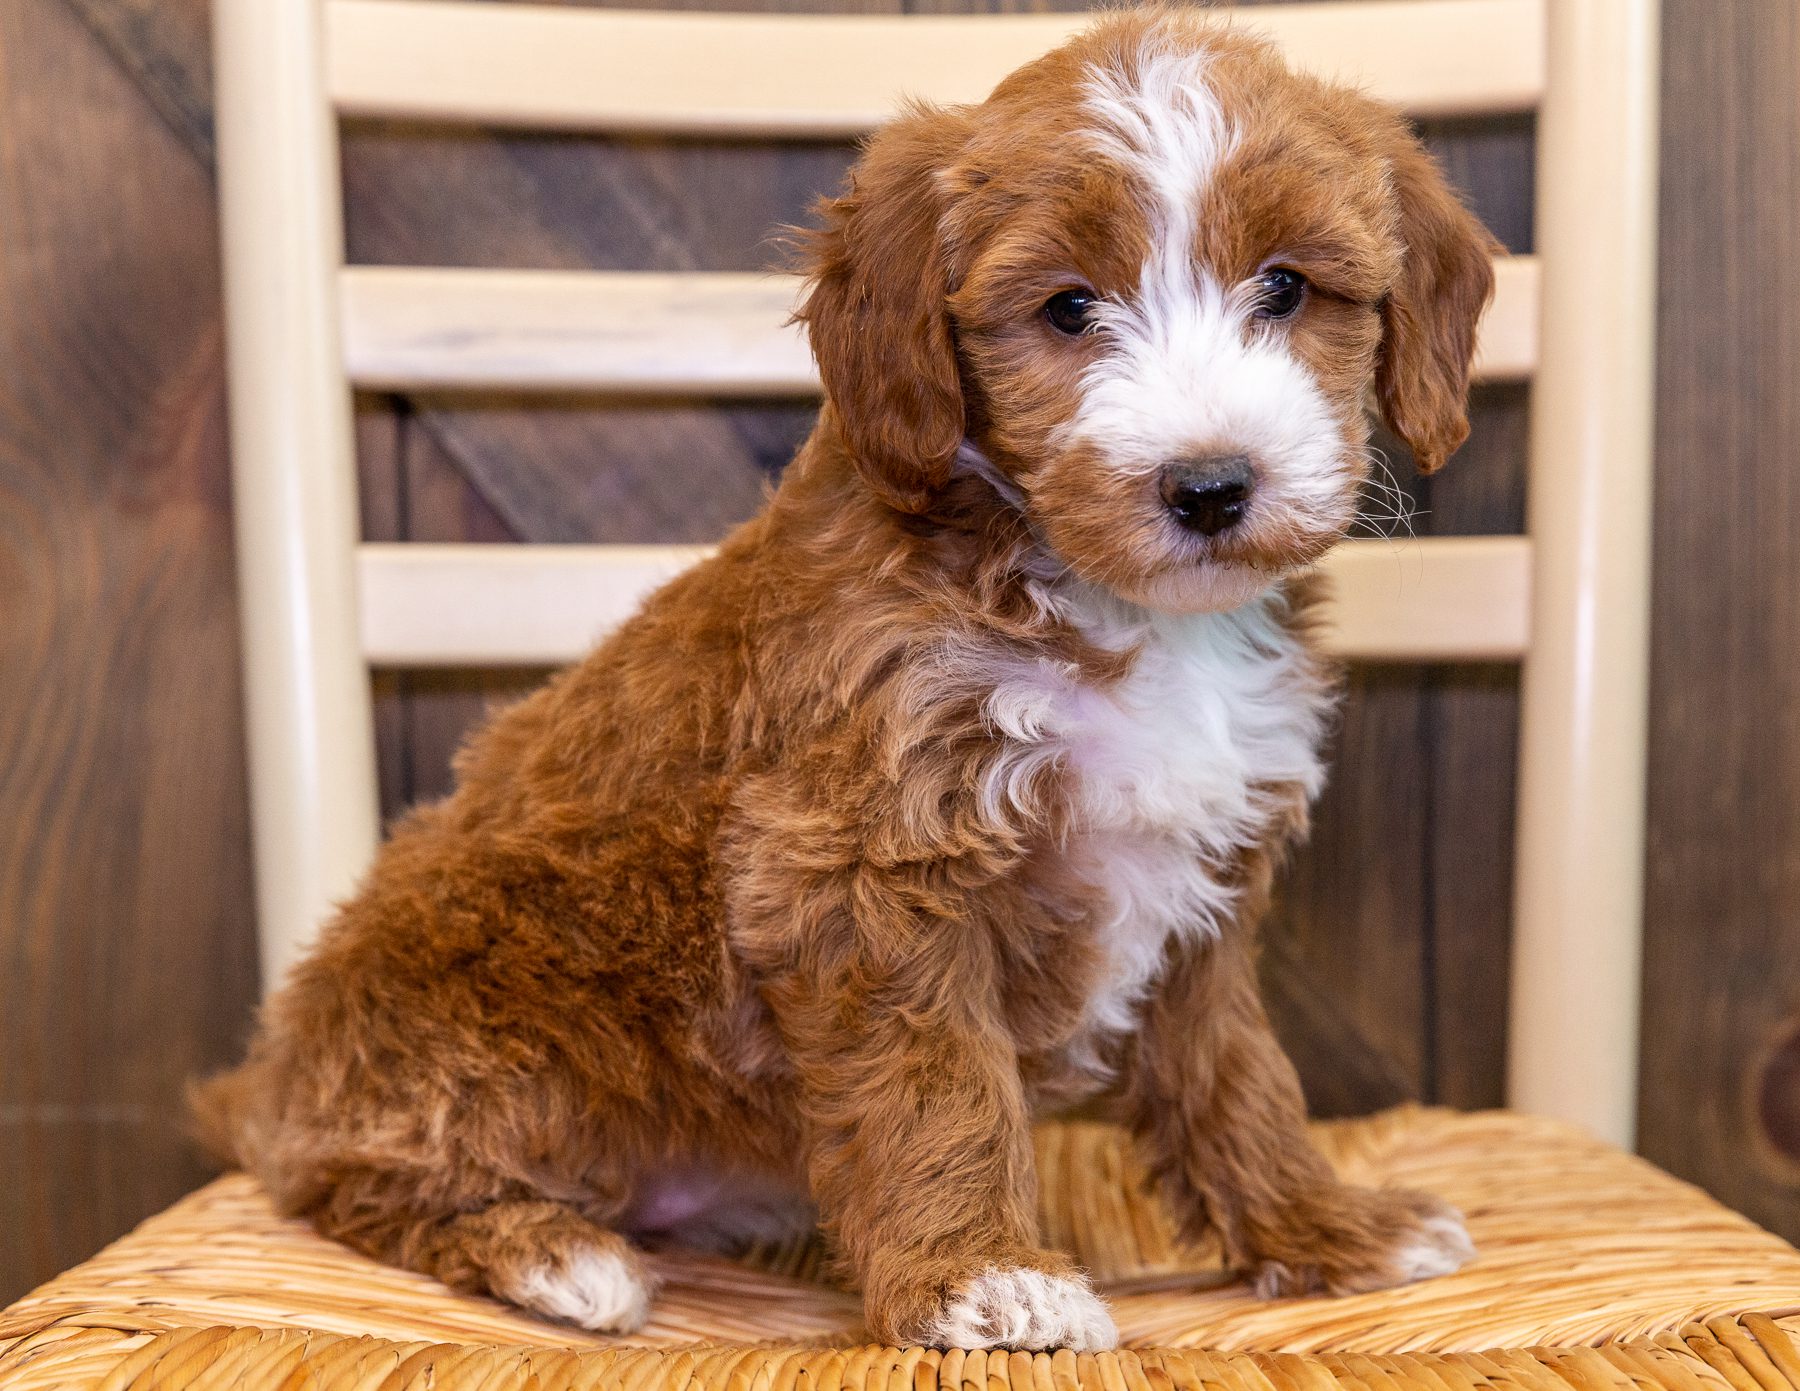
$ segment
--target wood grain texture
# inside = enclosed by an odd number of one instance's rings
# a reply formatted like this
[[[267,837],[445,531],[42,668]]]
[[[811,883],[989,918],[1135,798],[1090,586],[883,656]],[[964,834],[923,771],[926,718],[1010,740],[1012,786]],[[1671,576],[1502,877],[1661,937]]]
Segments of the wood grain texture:
[[[237,1048],[255,986],[223,414],[217,255],[206,174],[90,30],[61,4],[0,5],[0,466],[0,960],[0,1300],[20,1293],[190,1188],[208,1172],[186,1139],[180,1096],[185,1078],[225,1062]]]
[[[70,12],[86,27],[110,59],[132,82],[141,98],[177,139],[191,150],[210,156],[213,138],[208,7],[206,0],[62,0]]]
[[[1800,1165],[1780,1151],[1781,1117],[1800,1111],[1800,1070],[1784,1063],[1781,1047],[1800,1020],[1800,539],[1800,220],[1800,11],[1788,0],[1666,0],[1661,305],[1650,770],[1641,1144],[1646,1153],[1780,1232],[1800,1232]]]
[[[448,753],[493,706],[519,698],[540,683],[546,673],[527,669],[480,671],[412,671],[377,673],[375,690],[383,818],[388,821],[417,803],[442,797],[452,789]],[[382,479],[371,478],[369,453],[362,456],[366,493],[385,478],[392,490],[381,500],[385,532],[364,531],[370,539],[423,542],[452,538],[502,545],[519,539],[449,458],[444,447],[406,404],[389,403],[387,412],[370,411],[361,434],[374,437]]]

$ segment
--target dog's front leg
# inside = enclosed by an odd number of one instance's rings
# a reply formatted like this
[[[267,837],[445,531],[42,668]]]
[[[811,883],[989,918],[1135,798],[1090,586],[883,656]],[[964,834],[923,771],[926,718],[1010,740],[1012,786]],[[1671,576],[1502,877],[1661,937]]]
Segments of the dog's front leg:
[[[1174,961],[1148,1004],[1128,1086],[1132,1121],[1150,1167],[1189,1238],[1216,1230],[1229,1263],[1267,1296],[1313,1292],[1347,1293],[1380,1288],[1455,1270],[1475,1254],[1458,1213],[1431,1195],[1408,1190],[1359,1188],[1341,1183],[1309,1141],[1299,1080],[1267,1021],[1257,990],[1252,956],[1242,928],[1233,928]]]
[[[810,1173],[815,1199],[843,1258],[861,1283],[870,1332],[896,1345],[1109,1348],[1117,1341],[1109,1313],[1068,1258],[1037,1246],[1036,1181],[1028,1120],[1013,1046],[991,1010],[987,976],[969,950],[939,941],[886,965],[860,957],[837,966],[792,972],[767,991],[796,1069],[811,1148]]]

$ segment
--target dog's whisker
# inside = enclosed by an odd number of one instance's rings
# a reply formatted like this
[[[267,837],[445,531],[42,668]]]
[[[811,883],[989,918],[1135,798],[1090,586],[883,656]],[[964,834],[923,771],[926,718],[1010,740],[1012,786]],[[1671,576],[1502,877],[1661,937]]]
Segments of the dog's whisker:
[[[1417,538],[1413,523],[1416,518],[1429,515],[1428,511],[1385,512],[1365,507],[1357,511],[1357,520],[1377,533],[1381,539],[1392,541],[1398,539],[1399,531],[1403,529],[1408,539]]]
[[[1401,486],[1384,452],[1371,444],[1363,448],[1360,454],[1371,470],[1363,482],[1364,498],[1357,518],[1384,539],[1392,541],[1403,532],[1408,537],[1416,537],[1415,520],[1425,514],[1418,508],[1413,495]]]

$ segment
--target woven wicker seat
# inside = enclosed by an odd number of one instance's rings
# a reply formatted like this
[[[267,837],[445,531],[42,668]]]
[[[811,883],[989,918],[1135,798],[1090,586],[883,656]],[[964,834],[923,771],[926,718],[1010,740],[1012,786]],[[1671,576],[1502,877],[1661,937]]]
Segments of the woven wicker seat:
[[[1370,1119],[1319,1125],[1318,1140],[1347,1179],[1426,1186],[1463,1207],[1482,1257],[1461,1273],[1397,1290],[1352,1298],[1262,1302],[1221,1278],[1215,1254],[1176,1244],[1117,1130],[1092,1123],[1048,1126],[1038,1135],[1046,1238],[1076,1251],[1109,1293],[1129,1352],[1090,1356],[901,1350],[866,1346],[855,1295],[820,1282],[815,1248],[758,1253],[755,1266],[665,1252],[652,1258],[665,1283],[649,1325],[631,1340],[611,1340],[525,1317],[493,1302],[454,1295],[429,1279],[377,1265],[276,1216],[252,1180],[229,1175],[0,1314],[0,1386],[435,1388],[604,1387],[627,1391],[815,1391],[988,1386],[1135,1391],[1173,1387],[1252,1391],[1452,1391],[1469,1386],[1667,1388],[1671,1391],[1787,1391],[1800,1385],[1800,1252],[1652,1166],[1559,1124],[1516,1115],[1403,1108]]]

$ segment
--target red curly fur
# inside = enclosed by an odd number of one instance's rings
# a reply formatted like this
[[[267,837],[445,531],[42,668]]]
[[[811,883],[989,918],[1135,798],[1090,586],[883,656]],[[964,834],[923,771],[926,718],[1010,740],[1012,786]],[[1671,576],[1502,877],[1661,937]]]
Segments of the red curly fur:
[[[1270,1292],[1366,1289],[1421,1273],[1421,1242],[1453,1262],[1461,1227],[1434,1198],[1342,1187],[1307,1142],[1300,1091],[1256,999],[1253,936],[1280,854],[1304,830],[1308,777],[1284,773],[1243,787],[1245,834],[1169,874],[1225,905],[1199,930],[1147,938],[1160,959],[1138,987],[1106,996],[1125,949],[1105,867],[1129,838],[1084,853],[1092,812],[1080,759],[1040,737],[1039,686],[1076,703],[1121,699],[1149,659],[1070,595],[1139,589],[1168,562],[1142,479],[1068,438],[1105,334],[1059,338],[1036,308],[1073,277],[1103,296],[1128,297],[1160,233],[1128,168],[1092,152],[1084,83],[1099,69],[1131,76],[1153,54],[1204,54],[1206,83],[1238,135],[1195,220],[1193,256],[1233,284],[1278,255],[1308,276],[1306,310],[1271,333],[1316,386],[1349,459],[1365,441],[1365,388],[1430,469],[1461,441],[1474,324],[1490,290],[1490,243],[1395,116],[1354,94],[1292,75],[1256,40],[1169,13],[1115,17],[1010,79],[980,108],[911,111],[876,137],[809,243],[813,285],[803,309],[829,400],[768,508],[573,668],[475,734],[458,759],[456,793],[400,822],[366,880],[264,1011],[247,1063],[199,1093],[206,1130],[292,1213],[373,1256],[603,1328],[643,1318],[644,1275],[622,1233],[724,1240],[819,1212],[880,1338],[1107,1346],[1112,1327],[1065,1256],[1039,1246],[1028,1124],[1041,1108],[1113,1092],[1182,1222],[1220,1231],[1229,1260]],[[1271,624],[1254,652],[1286,652],[1257,709],[1320,711],[1333,679],[1308,637],[1310,587],[1289,577],[1334,539],[1275,516],[1222,556],[1263,575]],[[1130,1009],[1133,1028],[1101,1027],[1106,1009]]]

